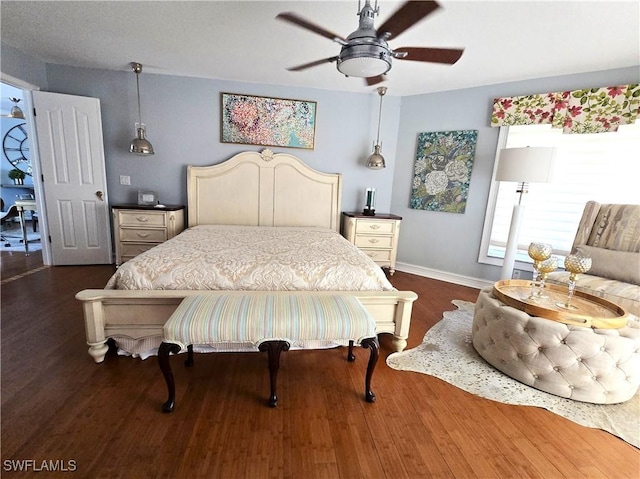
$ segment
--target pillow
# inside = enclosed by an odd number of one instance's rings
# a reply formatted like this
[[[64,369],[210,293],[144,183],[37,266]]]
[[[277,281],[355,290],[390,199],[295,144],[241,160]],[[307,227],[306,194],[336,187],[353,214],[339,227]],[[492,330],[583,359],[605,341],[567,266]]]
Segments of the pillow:
[[[580,245],[576,247],[576,254],[592,258],[592,264],[591,269],[586,273],[593,275],[625,282],[640,285],[640,253],[610,250],[586,245]]]

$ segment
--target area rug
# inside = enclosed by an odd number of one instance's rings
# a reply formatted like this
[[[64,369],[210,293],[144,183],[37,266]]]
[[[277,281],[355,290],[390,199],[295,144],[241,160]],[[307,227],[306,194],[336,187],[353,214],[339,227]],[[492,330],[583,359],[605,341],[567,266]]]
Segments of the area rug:
[[[392,354],[387,358],[387,363],[392,369],[411,371],[434,376],[470,393],[501,403],[541,407],[583,426],[602,429],[620,438],[640,449],[640,393],[625,403],[613,405],[599,405],[580,402],[560,397],[532,388],[509,377],[489,365],[473,348],[471,334],[473,317],[474,303],[458,300],[451,301],[459,310],[445,312],[442,319],[427,332],[421,345],[414,349]]]
[[[20,229],[14,229],[4,230],[2,232],[7,238],[9,240],[10,246],[5,246],[5,240],[0,245],[0,251],[17,252],[25,252],[24,242],[21,242],[22,237],[22,233]],[[40,239],[40,232],[34,232],[28,231],[27,236],[29,243],[29,252],[41,251],[42,247]]]

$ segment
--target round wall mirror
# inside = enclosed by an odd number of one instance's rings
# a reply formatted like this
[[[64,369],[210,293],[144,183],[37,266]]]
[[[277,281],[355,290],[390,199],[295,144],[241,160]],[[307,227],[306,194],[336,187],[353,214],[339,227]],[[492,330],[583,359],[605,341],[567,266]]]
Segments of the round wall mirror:
[[[26,127],[26,123],[21,123],[9,129],[3,139],[3,151],[5,156],[12,166],[28,175],[32,176],[32,167],[30,159],[28,137]]]

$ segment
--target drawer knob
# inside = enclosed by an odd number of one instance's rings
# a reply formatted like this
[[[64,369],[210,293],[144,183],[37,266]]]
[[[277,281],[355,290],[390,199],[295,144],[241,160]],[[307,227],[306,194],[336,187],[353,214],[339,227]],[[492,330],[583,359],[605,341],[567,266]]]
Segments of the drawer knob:
[[[150,219],[146,216],[138,216],[136,217],[137,221],[142,222],[148,222],[149,220]]]
[[[141,238],[145,238],[149,237],[149,233],[137,233],[137,237],[138,236]]]
[[[379,242],[379,239],[375,238],[371,238],[368,240],[369,242],[374,244]]]
[[[370,224],[370,228],[374,230],[376,230],[380,228],[380,225],[376,224],[372,224],[371,226]]]

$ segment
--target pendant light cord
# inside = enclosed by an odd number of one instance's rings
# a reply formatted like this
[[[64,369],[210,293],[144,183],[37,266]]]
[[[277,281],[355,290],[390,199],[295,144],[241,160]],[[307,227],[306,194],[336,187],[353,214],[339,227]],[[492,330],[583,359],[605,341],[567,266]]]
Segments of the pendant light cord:
[[[140,73],[136,72],[136,76],[137,94],[138,109],[139,115],[139,128],[142,128],[141,106],[140,100],[139,85],[139,74]]]
[[[377,135],[376,144],[379,145],[380,128],[381,124],[382,103],[384,94],[386,94],[387,87],[379,87],[378,89],[378,93],[380,97],[379,114],[378,124]]]
[[[377,135],[376,144],[379,144],[380,127],[381,121],[382,103],[382,96],[380,96],[379,116],[378,123]]]

